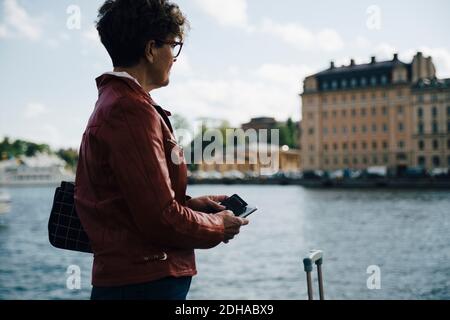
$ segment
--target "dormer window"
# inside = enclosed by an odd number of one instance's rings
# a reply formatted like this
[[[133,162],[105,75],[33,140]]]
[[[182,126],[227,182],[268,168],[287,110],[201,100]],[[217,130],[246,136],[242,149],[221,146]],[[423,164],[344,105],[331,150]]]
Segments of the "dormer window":
[[[328,88],[328,84],[329,83],[325,82],[322,84],[322,88],[325,90],[329,89]]]
[[[387,85],[387,80],[388,80],[386,75],[383,75],[381,78],[381,84],[385,85],[386,83]]]
[[[343,79],[341,83],[342,88],[346,88],[348,84],[347,80],[345,79]]]
[[[374,75],[372,78],[371,76],[371,85],[374,86],[377,84],[377,79]]]
[[[364,76],[362,79],[361,77],[361,86],[366,86],[367,84],[367,80]]]
[[[351,86],[352,88],[356,87],[357,83],[357,80],[354,78],[352,78],[351,81]]]

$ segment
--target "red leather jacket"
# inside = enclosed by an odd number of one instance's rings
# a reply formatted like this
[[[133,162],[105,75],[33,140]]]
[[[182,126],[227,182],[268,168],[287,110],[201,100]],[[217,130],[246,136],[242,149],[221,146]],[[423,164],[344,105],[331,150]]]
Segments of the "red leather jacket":
[[[112,75],[103,75],[97,79],[99,98],[82,140],[76,177],[75,202],[80,219],[90,239],[94,253],[92,281],[93,286],[106,287],[142,283],[170,276],[194,276],[196,272],[194,249],[214,247],[224,240],[224,229],[222,217],[194,211],[186,207],[187,170],[182,149],[175,140],[167,113],[153,102],[149,95],[133,80]]]

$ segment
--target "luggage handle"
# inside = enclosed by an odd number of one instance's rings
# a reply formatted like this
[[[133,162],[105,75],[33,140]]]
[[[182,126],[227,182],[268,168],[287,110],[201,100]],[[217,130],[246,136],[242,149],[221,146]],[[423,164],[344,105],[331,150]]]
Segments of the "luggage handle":
[[[309,300],[313,300],[313,295],[312,282],[311,273],[313,269],[313,263],[315,263],[317,267],[318,277],[319,288],[319,292],[320,300],[324,300],[323,280],[322,273],[323,251],[319,250],[311,250],[308,256],[303,259],[304,269],[306,273],[307,278],[308,298]]]

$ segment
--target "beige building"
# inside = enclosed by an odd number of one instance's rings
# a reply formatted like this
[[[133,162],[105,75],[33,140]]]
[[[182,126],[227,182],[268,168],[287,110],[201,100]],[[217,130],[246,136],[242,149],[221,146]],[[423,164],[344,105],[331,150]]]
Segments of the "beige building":
[[[336,67],[332,61],[329,69],[305,78],[302,99],[301,146],[302,170],[333,170],[347,168],[361,169],[374,166],[385,166],[400,172],[407,167],[423,166],[428,169],[450,166],[450,79],[438,80],[431,57],[425,57],[419,51],[411,63],[403,63],[395,54],[392,60],[379,62],[373,56],[369,64],[356,65],[353,59],[348,66]]]

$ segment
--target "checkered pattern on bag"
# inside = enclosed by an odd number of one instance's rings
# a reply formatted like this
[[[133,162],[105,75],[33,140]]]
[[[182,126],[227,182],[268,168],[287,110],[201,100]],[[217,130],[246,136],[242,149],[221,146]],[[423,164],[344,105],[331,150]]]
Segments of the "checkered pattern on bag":
[[[48,225],[49,238],[50,242],[54,247],[68,250],[88,253],[92,253],[92,251],[89,239],[81,224],[80,220],[76,212],[74,200],[74,195],[75,187],[74,183],[68,182],[62,182],[61,186],[56,189],[52,208]]]

